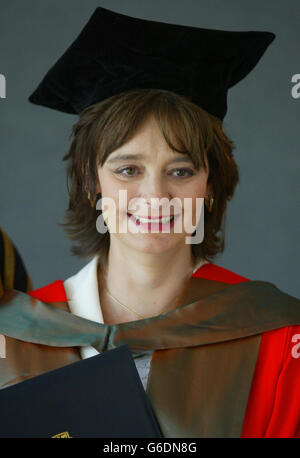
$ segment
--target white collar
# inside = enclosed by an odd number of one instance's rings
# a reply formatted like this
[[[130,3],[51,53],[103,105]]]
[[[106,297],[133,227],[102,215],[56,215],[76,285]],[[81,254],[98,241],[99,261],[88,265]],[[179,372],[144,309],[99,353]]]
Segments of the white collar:
[[[73,314],[96,322],[103,323],[103,317],[100,305],[97,275],[98,254],[95,257],[76,274],[64,281],[64,286],[70,310]]]
[[[76,274],[70,277],[64,281],[64,286],[70,311],[77,316],[101,323],[103,323],[103,317],[100,304],[98,289],[97,271],[98,255],[96,255],[93,259]],[[93,347],[89,345],[84,347],[80,347],[80,351],[82,359],[94,356],[100,353]]]
[[[100,304],[98,284],[97,273],[97,268],[99,255],[95,255],[90,262],[86,265],[76,274],[68,278],[64,282],[64,286],[70,311],[74,314],[83,318],[91,320],[99,323],[103,323],[103,317]],[[81,354],[83,358],[93,356],[99,353],[92,347],[81,347]],[[200,260],[193,272],[193,273],[208,261]]]

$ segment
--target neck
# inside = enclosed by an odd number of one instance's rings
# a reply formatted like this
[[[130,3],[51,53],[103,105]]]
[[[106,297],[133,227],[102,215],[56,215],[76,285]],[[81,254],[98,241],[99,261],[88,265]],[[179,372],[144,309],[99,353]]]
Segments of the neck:
[[[130,253],[125,249],[112,243],[110,248],[106,265],[101,267],[98,279],[99,287],[101,295],[100,297],[101,309],[107,305],[109,312],[109,319],[113,320],[117,322],[119,317],[124,320],[129,319],[138,319],[128,312],[127,312],[102,289],[100,284],[104,281],[109,292],[119,301],[123,304],[133,309],[142,316],[152,316],[160,313],[165,310],[168,305],[170,310],[191,276],[194,266],[194,262],[190,246],[185,245],[181,251],[160,253],[145,253],[130,251]]]

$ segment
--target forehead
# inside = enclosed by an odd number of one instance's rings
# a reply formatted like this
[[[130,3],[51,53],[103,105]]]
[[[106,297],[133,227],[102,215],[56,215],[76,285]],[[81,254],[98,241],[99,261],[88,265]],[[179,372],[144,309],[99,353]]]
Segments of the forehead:
[[[147,161],[152,156],[148,153],[137,153],[123,152],[123,153],[120,151],[115,154],[111,153],[113,154],[108,158],[107,163],[109,164],[113,164],[118,162],[132,160],[143,161]],[[169,159],[171,163],[182,162],[188,162],[192,164],[193,162],[191,157],[185,154],[183,154],[171,152],[172,153],[167,153]]]
[[[130,139],[118,148],[111,152],[108,158],[107,162],[111,163],[123,160],[133,159],[140,160],[147,160],[147,158],[161,154],[168,155],[172,161],[177,162],[185,160],[192,162],[192,159],[185,153],[181,153],[170,147],[165,139],[157,122],[153,116],[151,116],[140,126]],[[180,149],[173,137],[172,142],[176,148]]]
[[[144,117],[135,129],[134,124],[129,123],[129,129],[126,135],[119,137],[119,142],[116,137],[116,147],[107,154],[102,164],[103,165],[113,166],[117,164],[123,164],[132,161],[147,163],[152,163],[156,161],[165,164],[181,163],[190,167],[194,167],[198,170],[202,168],[208,171],[208,162],[205,150],[200,151],[200,144],[199,137],[193,123],[187,125],[183,119],[166,115],[162,117],[157,113],[150,113]]]
[[[168,149],[169,147],[159,126],[156,120],[152,114],[145,120],[137,128],[131,135],[130,139],[119,148],[117,149],[126,149],[127,145],[131,148],[137,147],[140,148],[143,144],[145,150],[145,146],[149,147],[153,146],[153,147],[157,146],[164,147]]]

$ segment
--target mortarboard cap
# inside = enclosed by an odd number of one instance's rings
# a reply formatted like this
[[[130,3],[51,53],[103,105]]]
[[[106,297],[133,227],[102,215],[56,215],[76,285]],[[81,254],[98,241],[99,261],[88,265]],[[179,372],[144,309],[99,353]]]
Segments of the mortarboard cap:
[[[138,88],[151,88],[166,89],[185,96],[218,118],[223,119],[227,110],[227,91],[245,77],[255,66],[275,37],[274,33],[262,31],[224,31],[172,24],[135,18],[98,7],[93,14],[77,38],[47,73],[39,85],[29,98],[30,102],[68,113],[79,113],[88,106],[108,98],[116,94]]]

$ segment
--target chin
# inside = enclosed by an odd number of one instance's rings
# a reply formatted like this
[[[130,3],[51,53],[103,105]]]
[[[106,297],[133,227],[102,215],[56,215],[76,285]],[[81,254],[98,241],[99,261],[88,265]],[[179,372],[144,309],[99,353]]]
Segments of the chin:
[[[160,253],[174,249],[178,249],[179,244],[185,243],[185,238],[179,240],[174,237],[170,237],[170,234],[136,234],[134,238],[126,241],[127,246],[137,251],[145,253]]]

